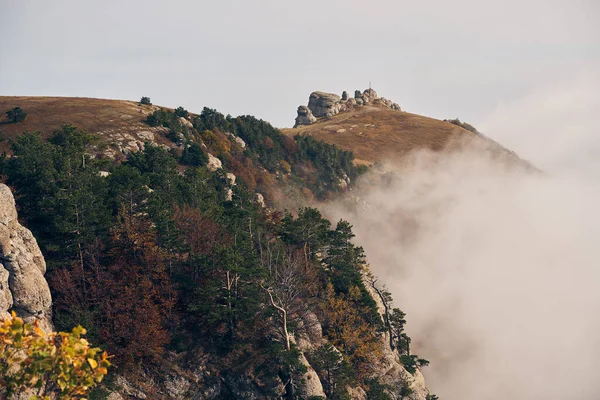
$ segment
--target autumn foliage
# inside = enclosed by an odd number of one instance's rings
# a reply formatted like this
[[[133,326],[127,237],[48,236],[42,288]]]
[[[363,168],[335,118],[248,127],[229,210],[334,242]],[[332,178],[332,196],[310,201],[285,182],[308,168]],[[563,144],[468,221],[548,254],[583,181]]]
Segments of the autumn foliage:
[[[29,394],[31,400],[49,400],[57,397],[62,400],[84,399],[89,390],[102,381],[111,364],[107,353],[98,348],[93,348],[84,337],[86,330],[80,326],[73,328],[72,332],[46,333],[38,327],[37,321],[32,324],[26,323],[13,312],[11,317],[4,319],[0,326],[0,393],[7,396],[23,394]]]
[[[352,287],[347,295],[336,295],[332,285],[328,284],[325,296],[325,312],[327,319],[327,334],[332,343],[346,355],[350,364],[354,365],[357,378],[363,379],[369,376],[380,361],[381,355],[380,336],[366,320],[361,316],[361,308],[365,308],[360,304],[361,294],[357,287]],[[363,309],[362,314],[367,314]]]
[[[106,282],[101,282],[106,289],[106,294],[100,306],[101,313],[106,317],[100,328],[100,334],[107,344],[123,360],[156,359],[164,352],[164,346],[171,340],[167,328],[172,317],[171,312],[176,300],[176,295],[170,281],[166,266],[166,255],[156,242],[156,236],[149,218],[143,215],[131,215],[122,209],[118,217],[118,224],[112,234],[112,247],[108,253],[110,260]]]

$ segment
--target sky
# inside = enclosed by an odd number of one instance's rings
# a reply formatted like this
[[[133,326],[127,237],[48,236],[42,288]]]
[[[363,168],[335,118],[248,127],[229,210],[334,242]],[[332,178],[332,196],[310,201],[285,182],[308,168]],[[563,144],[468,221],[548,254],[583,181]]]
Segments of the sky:
[[[155,104],[173,107],[181,105],[197,113],[204,105],[232,115],[251,114],[284,128],[293,125],[298,105],[306,104],[311,91],[319,90],[339,93],[368,87],[370,81],[379,94],[400,104],[404,110],[438,118],[460,118],[476,125],[483,124],[508,104],[517,103],[529,95],[600,70],[600,5],[597,1],[515,0],[496,1],[458,0],[453,1],[343,0],[290,2],[278,0],[162,1],[130,1],[30,0],[24,1],[0,0],[0,36],[4,45],[0,58],[0,95],[39,95],[95,97],[138,100],[142,96],[149,96]]]

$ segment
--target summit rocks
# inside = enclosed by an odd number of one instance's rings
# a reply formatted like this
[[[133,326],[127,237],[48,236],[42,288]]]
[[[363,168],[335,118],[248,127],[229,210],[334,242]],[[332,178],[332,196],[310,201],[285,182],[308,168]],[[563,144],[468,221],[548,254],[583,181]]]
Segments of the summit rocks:
[[[340,113],[348,111],[357,106],[363,106],[370,104],[381,106],[394,110],[401,111],[400,106],[390,100],[378,96],[377,92],[373,88],[368,88],[362,92],[359,90],[355,90],[354,98],[350,98],[347,91],[343,91],[342,96],[335,94],[318,91],[312,92],[309,98],[308,106],[302,105],[298,107],[294,128],[304,125],[311,125],[321,118],[330,118]]]

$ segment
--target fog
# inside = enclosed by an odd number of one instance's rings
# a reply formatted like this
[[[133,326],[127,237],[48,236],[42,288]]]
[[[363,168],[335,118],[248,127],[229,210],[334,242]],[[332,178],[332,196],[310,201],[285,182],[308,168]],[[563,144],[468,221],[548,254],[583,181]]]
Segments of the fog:
[[[599,106],[597,80],[577,81],[533,92],[512,104],[502,104],[479,125],[542,169],[544,173],[528,171],[492,157],[478,145],[464,145],[464,150],[441,156],[423,151],[411,154],[407,159],[390,161],[386,167],[398,177],[391,180],[377,178],[378,172],[365,177],[354,193],[362,201],[358,212],[341,205],[327,211],[328,215],[348,219],[353,223],[357,242],[364,246],[372,269],[386,282],[395,298],[395,305],[407,313],[407,331],[413,339],[414,351],[432,363],[423,371],[431,391],[446,400],[567,399],[600,399],[600,265],[598,261],[600,221],[600,197],[599,138],[593,110]]]

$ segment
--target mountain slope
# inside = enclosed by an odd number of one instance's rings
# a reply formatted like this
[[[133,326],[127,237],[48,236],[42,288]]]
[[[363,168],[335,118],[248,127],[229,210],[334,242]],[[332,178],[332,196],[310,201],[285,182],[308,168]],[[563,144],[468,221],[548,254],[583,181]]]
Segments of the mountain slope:
[[[71,97],[0,96],[0,122],[5,112],[14,107],[21,107],[27,114],[26,119],[19,123],[0,123],[0,152],[9,150],[8,140],[14,140],[25,131],[40,131],[43,137],[49,137],[55,130],[60,129],[63,124],[71,124],[90,133],[95,134],[109,142],[126,148],[134,146],[152,137],[157,132],[164,135],[156,135],[156,140],[162,143],[169,142],[164,136],[168,131],[161,128],[152,128],[143,122],[146,117],[158,108],[154,106],[145,106],[132,101]]]
[[[316,139],[336,146],[344,150],[353,152],[357,164],[369,165],[380,162],[397,160],[411,151],[426,149],[435,151],[452,150],[474,141],[483,146],[478,146],[500,157],[507,157],[527,168],[532,167],[509,150],[483,135],[472,132],[452,123],[402,111],[394,110],[381,104],[372,103],[345,111],[331,117],[318,119],[315,123],[282,130],[284,134],[292,137],[298,135],[310,136]]]
[[[315,209],[305,208],[287,214],[265,207],[258,193],[264,193],[268,204],[283,209],[281,199],[294,201],[295,206],[309,204],[313,198],[324,201],[346,191],[366,168],[356,168],[351,151],[360,156],[359,164],[370,164],[422,148],[441,150],[456,143],[451,139],[488,140],[452,124],[370,104],[348,107],[338,114],[283,134],[264,121],[249,116],[229,117],[207,108],[197,115],[124,101],[70,98],[2,97],[0,105],[5,110],[19,105],[28,115],[24,122],[0,125],[0,138],[15,143],[12,156],[0,159],[0,174],[14,190],[21,216],[36,235],[50,267],[50,288],[55,301],[55,325],[62,330],[83,322],[98,341],[110,351],[137,388],[151,398],[292,398],[297,390],[303,399],[313,396],[389,399],[398,397],[423,400],[430,397],[419,368],[427,364],[410,351],[403,311],[391,308],[391,296],[369,275],[364,251],[353,243],[352,226],[341,219],[335,227]],[[131,395],[124,376],[118,375],[115,390]],[[22,134],[24,130],[42,130],[42,137]],[[491,142],[500,153],[510,153]]]

